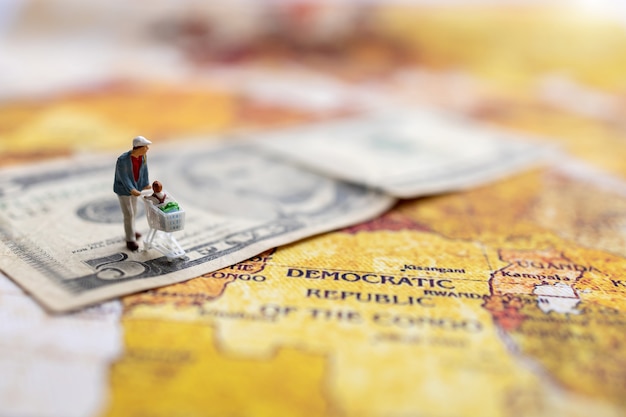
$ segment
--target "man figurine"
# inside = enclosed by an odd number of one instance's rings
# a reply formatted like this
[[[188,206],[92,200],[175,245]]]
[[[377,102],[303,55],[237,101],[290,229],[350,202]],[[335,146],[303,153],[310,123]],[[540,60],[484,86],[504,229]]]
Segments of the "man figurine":
[[[114,185],[113,189],[118,196],[124,219],[124,226],[127,248],[132,251],[138,250],[138,245],[136,241],[141,235],[135,231],[135,218],[137,210],[137,197],[141,195],[141,190],[150,188],[146,153],[149,149],[151,142],[142,136],[138,136],[133,139],[133,149],[119,156],[116,165]]]

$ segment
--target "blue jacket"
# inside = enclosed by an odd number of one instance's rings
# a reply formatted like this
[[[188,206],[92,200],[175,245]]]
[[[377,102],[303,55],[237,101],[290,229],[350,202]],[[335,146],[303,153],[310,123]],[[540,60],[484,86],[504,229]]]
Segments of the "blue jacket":
[[[149,185],[147,161],[146,155],[143,159],[140,169],[138,182],[134,178],[131,157],[131,150],[121,155],[117,159],[113,189],[116,194],[124,196],[130,196],[132,188],[140,191]]]

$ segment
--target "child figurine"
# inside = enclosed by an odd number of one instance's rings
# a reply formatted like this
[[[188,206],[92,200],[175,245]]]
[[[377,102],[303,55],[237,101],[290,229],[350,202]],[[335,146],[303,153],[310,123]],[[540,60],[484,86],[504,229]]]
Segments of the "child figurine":
[[[144,197],[149,200],[156,206],[163,211],[167,213],[179,210],[178,203],[171,199],[165,192],[162,185],[159,181],[155,181],[152,183],[153,195]]]
[[[158,181],[153,181],[152,186],[153,193],[151,196],[147,196],[144,198],[151,200],[155,205],[162,204],[164,203],[167,197],[167,194],[163,192],[163,188],[161,183]]]

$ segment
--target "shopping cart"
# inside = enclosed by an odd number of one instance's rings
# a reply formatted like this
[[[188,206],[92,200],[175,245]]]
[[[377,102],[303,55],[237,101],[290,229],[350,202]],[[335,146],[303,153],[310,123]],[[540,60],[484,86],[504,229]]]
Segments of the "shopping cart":
[[[165,212],[158,208],[164,204],[155,205],[152,200],[146,198],[142,198],[145,204],[146,215],[150,229],[144,241],[144,250],[148,250],[152,248],[156,249],[167,257],[168,261],[172,261],[177,258],[185,259],[185,252],[172,235],[172,232],[183,230],[185,221],[185,212],[181,207],[178,211],[169,212]]]

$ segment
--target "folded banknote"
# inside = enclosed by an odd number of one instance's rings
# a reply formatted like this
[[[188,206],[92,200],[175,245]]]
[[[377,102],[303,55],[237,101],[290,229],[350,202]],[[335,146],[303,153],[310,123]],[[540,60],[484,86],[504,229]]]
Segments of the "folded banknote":
[[[148,156],[151,181],[159,179],[185,212],[184,228],[178,226],[165,243],[145,245],[140,252],[126,251],[120,207],[112,188],[116,155],[82,156],[50,163],[7,169],[0,171],[0,269],[52,311],[67,311],[122,295],[179,282],[240,262],[268,249],[320,233],[362,222],[383,213],[395,202],[395,197],[410,197],[465,188],[496,179],[535,162],[546,155],[546,149],[508,133],[477,126],[464,120],[425,111],[403,110],[365,116],[357,119],[255,134],[240,140],[218,141],[196,140],[167,145],[154,145]],[[154,227],[142,216],[136,221],[144,236],[154,236]],[[173,241],[175,245],[173,257],[164,250]]]
[[[171,258],[154,248],[133,252],[126,250],[119,202],[112,189],[116,155],[85,156],[49,163],[3,170],[0,175],[0,269],[51,311],[66,311],[122,295],[183,281],[240,262],[268,249],[323,232],[361,222],[381,214],[394,203],[394,199],[378,191],[332,179],[303,169],[264,151],[251,141],[223,142],[192,141],[165,146],[155,143],[148,155],[150,181],[159,180],[185,211],[185,228],[169,236],[184,249],[184,257]],[[149,228],[144,216],[137,219],[137,227],[148,237]]]
[[[316,124],[306,128],[301,127],[279,131],[262,138],[262,146],[303,166],[332,177],[376,188],[400,198],[409,198],[445,192],[461,190],[490,182],[528,167],[552,155],[554,151],[524,135],[481,125],[461,117],[431,110],[402,108],[364,115],[353,119]]]

